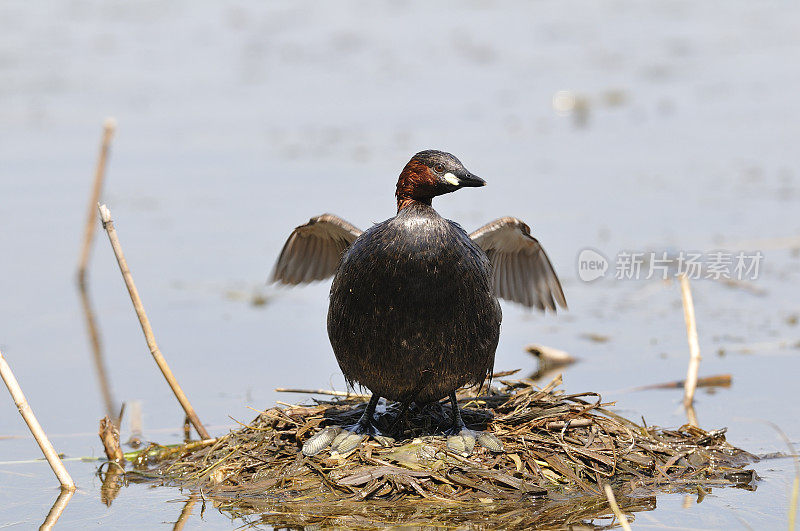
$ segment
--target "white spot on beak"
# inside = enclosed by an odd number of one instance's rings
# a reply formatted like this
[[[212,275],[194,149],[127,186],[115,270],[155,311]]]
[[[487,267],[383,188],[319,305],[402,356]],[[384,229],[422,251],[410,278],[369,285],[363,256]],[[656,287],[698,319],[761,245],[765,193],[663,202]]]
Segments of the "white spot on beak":
[[[444,179],[449,183],[455,186],[459,186],[460,184],[460,180],[452,173],[447,172],[449,173],[444,174]]]

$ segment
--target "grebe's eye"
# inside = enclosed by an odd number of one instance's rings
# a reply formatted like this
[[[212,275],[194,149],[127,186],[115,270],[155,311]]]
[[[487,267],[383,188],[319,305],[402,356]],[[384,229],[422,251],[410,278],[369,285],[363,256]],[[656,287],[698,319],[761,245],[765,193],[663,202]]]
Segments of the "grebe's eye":
[[[441,173],[444,171],[444,167],[443,164],[436,164],[434,167],[434,171],[437,173]]]

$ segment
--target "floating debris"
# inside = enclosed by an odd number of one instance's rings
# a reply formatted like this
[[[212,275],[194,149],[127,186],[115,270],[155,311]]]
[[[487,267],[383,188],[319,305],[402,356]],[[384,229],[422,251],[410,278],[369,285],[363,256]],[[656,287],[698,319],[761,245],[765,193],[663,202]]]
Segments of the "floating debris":
[[[696,384],[696,388],[707,387],[714,388],[718,387],[725,388],[730,388],[732,384],[732,374],[721,374],[698,378]],[[656,384],[652,384],[631,388],[628,392],[648,390],[677,389],[685,387],[685,380],[678,380]]]
[[[653,509],[658,492],[704,492],[714,486],[733,486],[754,489],[755,474],[744,467],[758,458],[727,443],[724,429],[709,431],[687,425],[672,430],[638,425],[609,411],[597,393],[568,394],[559,390],[560,376],[540,390],[528,380],[502,381],[486,395],[477,396],[474,389],[458,393],[465,421],[471,428],[489,430],[501,440],[506,451],[498,455],[479,447],[468,459],[447,450],[443,433],[450,425],[450,406],[441,402],[410,409],[401,417],[399,404],[379,404],[378,428],[395,433],[399,441],[388,448],[369,440],[345,455],[323,453],[313,457],[302,456],[300,446],[316,431],[330,425],[345,425],[356,422],[366,404],[362,398],[336,397],[329,401],[315,400],[315,404],[270,408],[241,428],[219,438],[168,447],[152,444],[143,450],[125,455],[135,466],[123,478],[128,481],[156,482],[202,492],[216,507],[255,525],[373,527],[377,525],[462,525],[479,523],[488,527],[521,528],[539,525],[564,525],[612,515],[604,488],[612,486],[621,512],[628,513]]]
[[[542,345],[535,344],[531,344],[525,347],[525,350],[538,358],[541,364],[553,366],[562,366],[574,363],[577,359],[566,351]]]
[[[580,336],[584,339],[597,343],[606,343],[610,341],[611,337],[603,334],[593,333],[585,333]]]

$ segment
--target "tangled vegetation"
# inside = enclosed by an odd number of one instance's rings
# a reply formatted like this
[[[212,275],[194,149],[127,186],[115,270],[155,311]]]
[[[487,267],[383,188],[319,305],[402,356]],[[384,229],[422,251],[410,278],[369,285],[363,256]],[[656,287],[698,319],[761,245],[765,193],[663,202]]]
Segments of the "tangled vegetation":
[[[756,457],[727,443],[723,430],[707,431],[688,425],[672,430],[636,424],[609,411],[597,393],[567,394],[558,389],[560,377],[541,390],[527,380],[499,380],[500,385],[481,397],[468,389],[459,395],[466,423],[471,427],[491,430],[503,443],[506,452],[497,455],[478,447],[469,458],[449,451],[441,434],[450,424],[450,405],[439,403],[412,409],[400,419],[398,405],[386,405],[377,421],[381,428],[403,434],[394,445],[386,448],[371,440],[346,455],[325,453],[307,458],[298,451],[304,440],[326,425],[354,423],[366,406],[363,397],[316,400],[315,404],[270,408],[242,427],[220,438],[171,447],[152,445],[129,456],[135,467],[124,475],[131,481],[156,481],[188,488],[224,510],[251,523],[290,526],[317,524],[368,528],[376,523],[418,525],[485,525],[489,527],[518,528],[544,524],[565,525],[612,514],[602,490],[605,484],[612,485],[623,512],[653,509],[657,492],[682,491],[704,495],[713,485],[752,488],[754,473],[743,468]]]

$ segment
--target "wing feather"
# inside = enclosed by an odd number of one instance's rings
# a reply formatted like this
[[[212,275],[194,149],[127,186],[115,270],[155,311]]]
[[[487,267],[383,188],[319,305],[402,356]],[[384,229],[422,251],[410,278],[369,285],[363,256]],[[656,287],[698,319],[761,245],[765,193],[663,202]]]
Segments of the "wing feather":
[[[521,220],[511,217],[504,217],[489,223],[469,235],[486,253],[493,265],[493,286],[498,297],[517,302],[528,307],[535,307],[543,311],[550,310],[555,312],[558,305],[566,310],[567,305],[561,284],[547,255],[541,245],[530,233],[530,228]]]
[[[534,302],[531,293],[531,286],[525,282],[525,278],[523,272],[525,268],[519,267],[513,267],[511,273],[515,280],[515,287],[514,291],[510,296],[513,296],[514,292],[520,294],[520,302],[524,305],[530,307]],[[513,262],[510,258],[508,261]]]
[[[313,270],[317,260],[315,254],[317,243],[321,240],[318,238],[308,238],[299,274],[301,278],[315,278]]]
[[[548,284],[547,272],[545,269],[543,261],[537,259],[534,263],[537,271],[536,280],[538,297],[543,303],[546,308],[552,311],[556,311],[555,303]]]
[[[503,256],[497,256],[497,266],[499,285],[500,289],[497,292],[505,295],[510,294],[511,290],[508,284],[507,265],[506,261]]]
[[[291,285],[326,279],[334,274],[343,253],[363,232],[346,221],[332,214],[324,214],[310,219],[308,223],[295,228],[285,243],[271,275],[271,281]]]
[[[518,285],[518,281],[514,262],[507,256],[503,256],[505,262],[504,273],[507,280],[507,285],[508,287],[506,295],[511,298],[516,293],[521,293],[520,287]]]

